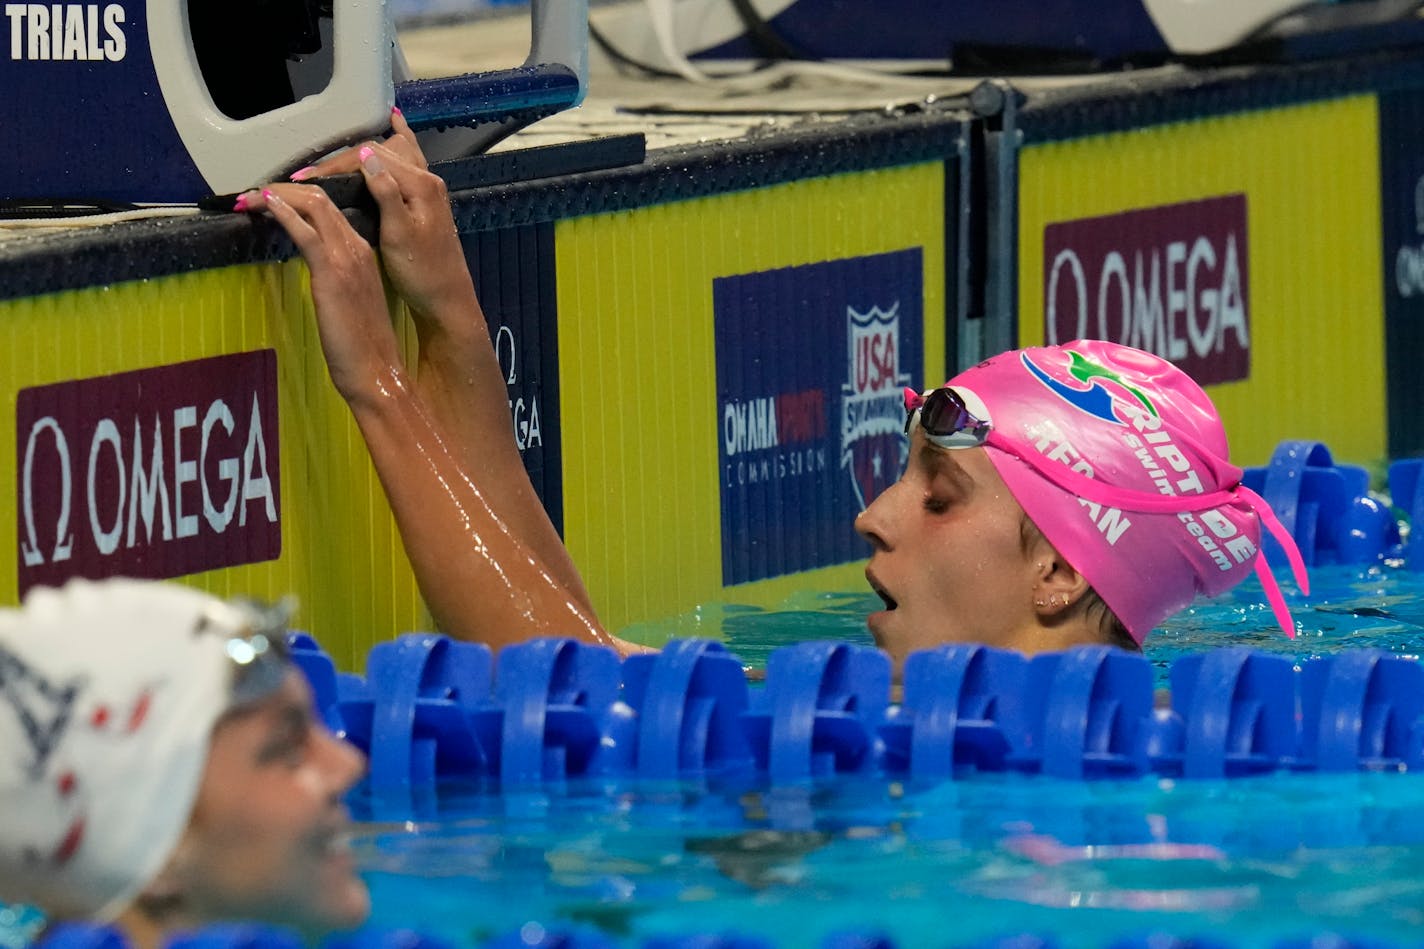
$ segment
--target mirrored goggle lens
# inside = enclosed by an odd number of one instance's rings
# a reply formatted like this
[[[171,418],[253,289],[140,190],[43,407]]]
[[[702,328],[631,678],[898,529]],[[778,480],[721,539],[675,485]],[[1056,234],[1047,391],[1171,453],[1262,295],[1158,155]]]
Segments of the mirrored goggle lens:
[[[922,395],[914,394],[912,390],[906,390],[906,434],[910,433],[917,421],[932,441],[944,447],[955,448],[972,447],[983,443],[991,427],[989,423],[980,419],[968,410],[962,398],[950,388],[941,388]]]
[[[934,391],[926,399],[920,410],[920,423],[928,435],[945,436],[965,431],[975,430],[983,424],[969,412],[957,394],[945,387]]]
[[[287,624],[293,605],[287,600],[268,606],[249,601],[237,601],[228,604],[243,613],[244,634],[228,639],[227,652],[233,664],[233,674],[231,706],[236,707],[265,698],[280,689],[291,667],[289,651],[286,646]]]
[[[231,639],[226,650],[233,663],[233,677],[231,707],[248,705],[272,695],[282,687],[290,666],[284,644],[260,632],[247,637]]]

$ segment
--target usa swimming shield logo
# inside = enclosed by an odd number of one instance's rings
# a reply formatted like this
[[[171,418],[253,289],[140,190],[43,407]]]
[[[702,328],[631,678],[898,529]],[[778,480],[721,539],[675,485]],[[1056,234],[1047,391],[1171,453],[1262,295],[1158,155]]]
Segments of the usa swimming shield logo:
[[[910,384],[910,375],[900,372],[900,302],[896,301],[885,310],[875,307],[863,313],[847,308],[850,377],[842,392],[842,413],[840,467],[848,470],[860,511],[897,479],[907,458],[908,440],[904,433],[903,389]]]
[[[713,282],[717,380],[717,426],[723,583],[731,585],[859,560],[868,548],[853,529],[854,516],[900,475],[907,452],[900,390],[923,363],[923,262],[920,248],[717,278]]]

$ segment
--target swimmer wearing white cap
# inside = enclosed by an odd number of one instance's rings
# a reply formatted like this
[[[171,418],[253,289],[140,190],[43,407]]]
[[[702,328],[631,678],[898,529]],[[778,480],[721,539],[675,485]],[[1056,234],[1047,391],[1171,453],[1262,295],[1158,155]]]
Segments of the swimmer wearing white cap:
[[[285,657],[282,611],[229,602],[174,584],[113,580],[71,582],[60,590],[36,589],[19,609],[0,611],[0,901],[32,903],[53,920],[114,922],[136,949],[156,948],[172,932],[223,920],[252,920],[290,927],[309,938],[364,922],[370,901],[348,846],[349,817],[340,799],[365,770],[360,753],[331,734],[314,717],[309,686]]]

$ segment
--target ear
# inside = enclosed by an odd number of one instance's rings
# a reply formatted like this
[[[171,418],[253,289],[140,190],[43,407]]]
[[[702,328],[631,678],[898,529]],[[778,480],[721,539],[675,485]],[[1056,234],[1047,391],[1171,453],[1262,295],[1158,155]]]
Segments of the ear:
[[[1033,608],[1040,620],[1046,624],[1051,624],[1073,613],[1081,600],[1091,587],[1088,581],[1040,534],[1031,544],[1028,554],[1033,566]]]
[[[172,870],[170,865],[144,887],[134,905],[155,921],[165,921],[172,916],[183,901],[183,889],[180,875]]]
[[[189,875],[185,858],[188,837],[187,832],[160,872],[146,884],[130,908],[142,914],[148,924],[157,925],[167,925],[180,915],[185,902],[186,888],[184,884]]]

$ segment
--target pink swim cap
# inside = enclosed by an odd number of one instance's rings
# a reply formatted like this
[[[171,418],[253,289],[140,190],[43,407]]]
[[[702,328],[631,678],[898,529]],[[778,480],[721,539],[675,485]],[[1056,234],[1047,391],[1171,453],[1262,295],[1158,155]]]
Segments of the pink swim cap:
[[[1179,368],[1158,356],[1107,341],[1080,340],[1053,347],[1023,349],[1000,354],[958,375],[947,383],[963,396],[969,410],[992,425],[984,448],[1020,506],[1047,539],[1089,582],[1138,643],[1162,620],[1190,604],[1198,594],[1214,595],[1229,590],[1255,569],[1283,631],[1294,637],[1294,625],[1260,547],[1262,521],[1283,542],[1301,589],[1308,593],[1308,579],[1295,544],[1260,497],[1240,484],[1242,470],[1229,462],[1226,435],[1219,416],[1205,392]]]

